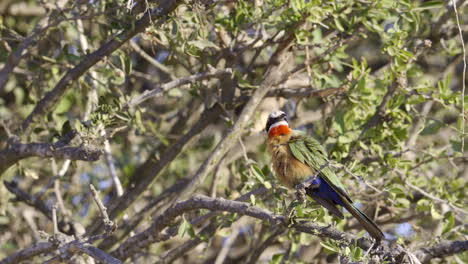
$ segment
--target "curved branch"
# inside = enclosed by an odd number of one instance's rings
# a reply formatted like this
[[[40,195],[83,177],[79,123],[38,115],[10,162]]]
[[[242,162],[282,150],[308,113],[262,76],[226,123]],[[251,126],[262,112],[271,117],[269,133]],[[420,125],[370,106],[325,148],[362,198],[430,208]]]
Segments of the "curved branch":
[[[214,212],[228,212],[252,217],[268,223],[274,226],[286,228],[291,228],[298,232],[306,233],[323,238],[332,239],[344,245],[354,244],[365,250],[371,248],[373,244],[372,240],[365,238],[358,238],[353,235],[339,230],[331,226],[326,226],[318,225],[312,222],[299,222],[291,224],[285,216],[275,214],[265,209],[243,202],[228,200],[221,198],[213,198],[202,195],[196,195],[191,198],[181,202],[176,203],[174,206],[169,208],[153,221],[152,225],[142,232],[128,239],[121,244],[119,248],[112,252],[112,255],[123,260],[137,253],[142,249],[159,240],[160,233],[167,227],[179,216],[191,211],[202,209],[207,209]],[[453,255],[468,250],[468,241],[453,241],[451,242],[444,242],[432,247],[419,249],[415,253],[423,262],[432,258],[438,258]],[[388,259],[393,260],[401,258],[405,251],[400,246],[392,247],[385,244],[381,244],[372,252],[379,255],[384,259]]]
[[[228,68],[229,69],[217,69],[211,68],[208,72],[195,74],[190,76],[180,78],[169,82],[150,90],[144,92],[140,95],[133,98],[127,103],[124,106],[124,108],[128,107],[129,108],[135,107],[135,106],[140,104],[146,100],[150,98],[155,97],[160,95],[164,92],[171,89],[187,84],[197,81],[214,77],[219,78],[228,74],[232,74],[232,69]]]
[[[247,203],[223,199],[224,198],[213,198],[201,195],[196,195],[189,199],[178,203],[168,209],[155,219],[152,225],[144,231],[128,239],[123,243],[112,254],[121,260],[129,257],[156,241],[160,232],[165,228],[169,226],[175,218],[187,212],[199,209],[207,209],[213,211],[221,211],[240,214],[253,217],[269,223],[273,225],[288,227],[290,222],[284,216],[274,214],[268,210],[251,205]],[[330,226],[323,226],[308,222],[300,222],[290,226],[297,231],[312,234],[321,237],[329,238],[340,241],[346,244],[357,242],[359,246],[365,249],[369,248],[372,244],[370,240],[365,238],[358,239],[354,236],[338,230]]]

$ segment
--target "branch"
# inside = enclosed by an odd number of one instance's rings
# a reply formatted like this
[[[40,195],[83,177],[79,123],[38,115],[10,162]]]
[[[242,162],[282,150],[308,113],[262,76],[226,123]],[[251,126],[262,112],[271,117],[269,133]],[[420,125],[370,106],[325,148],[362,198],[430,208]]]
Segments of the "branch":
[[[49,242],[41,242],[32,247],[21,250],[11,255],[0,261],[0,264],[9,264],[20,263],[41,254],[50,253],[53,251],[57,250],[61,253],[53,257],[44,263],[64,263],[64,260],[70,258],[75,254],[84,253],[101,262],[107,264],[119,264],[123,262],[113,257],[107,253],[99,249],[92,246],[91,243],[97,240],[104,238],[106,235],[100,235],[91,237],[86,240],[78,238],[79,239],[74,239],[70,236],[61,233],[54,229],[54,235],[51,236],[44,232]]]
[[[171,79],[175,79],[175,77],[172,70],[169,69],[164,65],[160,63],[142,49],[135,41],[131,40],[129,43],[133,50],[137,53],[152,65],[169,76]]]
[[[270,58],[267,69],[264,75],[264,80],[260,85],[260,87],[255,90],[250,99],[243,108],[237,120],[232,127],[211,153],[208,157],[198,169],[190,181],[184,189],[180,191],[178,199],[179,198],[185,195],[190,195],[196,188],[199,184],[205,180],[207,176],[238,140],[246,125],[250,122],[254,112],[269,90],[287,80],[286,75],[282,73],[285,65],[288,61],[287,58],[289,54],[288,49],[295,39],[294,34],[290,34],[283,42],[279,43],[278,47],[275,52]],[[306,20],[303,20],[295,26],[298,27]]]
[[[174,88],[180,86],[191,83],[197,81],[214,77],[219,78],[232,73],[232,69],[228,68],[229,69],[222,69],[218,70],[213,68],[211,68],[208,72],[195,74],[190,76],[185,77],[171,81],[151,90],[146,91],[142,94],[132,99],[124,105],[124,108],[131,108],[142,103],[144,101],[150,98],[162,95],[162,93]]]
[[[114,231],[117,227],[117,225],[112,221],[110,219],[107,213],[107,209],[104,205],[99,197],[99,193],[98,192],[92,184],[88,185],[90,186],[91,193],[96,204],[97,205],[101,215],[103,223],[104,223],[106,232],[110,233]]]
[[[249,205],[248,203],[226,200],[222,198],[212,198],[201,195],[195,195],[195,196],[187,200],[177,203],[168,209],[155,219],[152,225],[144,231],[128,239],[117,249],[112,254],[115,256],[122,259],[127,258],[138,252],[143,245],[148,245],[147,241],[151,241],[165,228],[170,225],[175,218],[187,212],[199,209],[208,209],[214,211],[223,211],[245,215],[260,219],[268,222],[274,225],[281,224],[286,224],[285,217],[273,214],[265,209]]]
[[[8,191],[14,194],[15,196],[16,201],[21,201],[27,204],[28,205],[33,207],[38,210],[43,214],[49,219],[51,220],[52,218],[52,210],[45,202],[38,198],[37,198],[22,190],[18,187],[17,183],[13,181],[9,182],[4,180],[4,184]]]
[[[346,87],[330,88],[319,90],[315,89],[311,87],[291,88],[283,87],[283,86],[278,89],[273,90],[267,93],[266,97],[272,97],[295,98],[317,97],[321,98],[346,91]]]
[[[386,93],[383,98],[381,103],[377,106],[375,114],[363,125],[361,127],[362,131],[356,140],[351,144],[349,153],[348,157],[343,160],[348,162],[352,157],[355,151],[355,148],[360,141],[369,129],[376,126],[381,123],[384,118],[386,110],[387,105],[390,100],[398,89],[406,90],[408,83],[406,71],[402,71],[404,72],[399,73],[388,88]],[[417,44],[414,50],[415,54],[413,58],[408,60],[407,64],[409,65],[421,55],[423,51],[431,47],[432,43],[428,39]]]
[[[439,203],[445,204],[447,205],[454,210],[466,215],[468,215],[468,211],[465,210],[454,205],[447,201],[433,195],[414,185],[409,182],[406,182],[405,185],[406,185],[420,193],[425,196]]]
[[[220,224],[215,221],[211,221],[209,224],[200,231],[198,236],[190,240],[185,242],[181,245],[166,252],[160,255],[160,258],[157,264],[166,263],[172,263],[176,259],[189,251],[204,241],[200,237],[213,237],[214,233],[218,230]],[[268,189],[264,187],[259,188],[251,191],[234,200],[244,202],[250,199],[251,195],[253,195],[256,197],[264,197],[268,193]],[[213,211],[206,214],[200,216],[191,221],[191,225],[194,227],[200,226],[202,222],[208,221],[214,217],[223,213],[219,211],[215,212]],[[178,230],[178,226],[174,226],[165,231],[157,241],[161,241],[166,240],[176,235]]]
[[[118,215],[132,204],[152,183],[163,169],[176,158],[188,142],[206,128],[210,124],[219,117],[222,112],[221,107],[217,104],[214,106],[206,110],[202,115],[197,123],[185,134],[162,154],[160,155],[161,159],[150,158],[136,170],[123,196],[113,200],[108,207],[109,217],[114,220]],[[92,226],[88,229],[90,233],[96,233],[102,223],[94,222]],[[183,189],[182,185],[180,188]],[[173,197],[174,193],[171,194]]]
[[[41,254],[45,253],[50,252],[55,249],[55,247],[52,243],[46,242],[40,242],[35,245],[35,246],[21,250],[7,257],[0,261],[0,264],[10,264],[21,263],[21,262],[34,257]]]
[[[463,241],[445,241],[430,247],[422,248],[418,249],[414,254],[422,263],[429,263],[430,260],[436,258],[442,258],[467,251],[468,251],[468,240]]]
[[[55,143],[21,143],[16,141],[16,139],[12,139],[8,146],[5,150],[0,151],[0,176],[7,169],[15,163],[22,159],[35,156],[38,157],[52,157],[58,159],[80,160],[85,161],[95,161],[99,160],[102,151],[86,145],[78,147],[73,147],[67,146],[77,133],[72,131],[59,141]]]
[[[172,207],[168,209],[155,219],[152,225],[144,231],[130,238],[111,254],[121,259],[127,258],[138,252],[142,248],[148,246],[158,235],[165,227],[169,226],[176,217],[190,211],[201,209],[207,209],[213,211],[222,211],[250,216],[261,220],[270,223],[271,225],[289,227],[289,222],[284,216],[276,215],[265,209],[253,206],[247,203],[228,200],[221,198],[213,198],[201,195],[195,195],[194,197],[176,204]],[[322,226],[309,222],[300,222],[291,226],[297,231],[303,232],[340,241],[345,244],[356,243],[364,249],[368,249],[372,243],[370,240],[365,238],[357,239],[352,235],[340,231],[330,226]]]
[[[88,243],[83,243],[76,240],[63,246],[58,249],[62,254],[56,256],[43,263],[46,264],[64,263],[66,262],[68,263],[70,261],[63,261],[68,259],[66,258],[75,255],[73,254],[78,254],[83,253],[91,257],[100,263],[109,264],[122,264],[123,262],[117,259],[105,252],[93,246]],[[63,254],[65,254],[67,256],[64,260]]]
[[[310,222],[303,221],[291,224],[285,216],[274,214],[268,210],[251,205],[247,203],[223,199],[224,198],[213,198],[202,195],[196,195],[189,199],[178,203],[164,211],[161,215],[156,218],[151,226],[142,232],[126,240],[119,248],[112,252],[112,255],[121,259],[125,259],[137,253],[143,248],[148,247],[159,235],[166,227],[170,226],[177,217],[191,211],[201,209],[206,209],[216,212],[223,211],[252,217],[263,221],[273,226],[287,228],[291,228],[298,232],[306,233],[323,238],[327,238],[332,239],[343,245],[347,245],[354,244],[367,251],[373,245],[372,240],[365,238],[357,238],[353,235],[341,231],[331,226],[323,226]],[[444,257],[466,251],[468,250],[468,241],[455,241],[451,242],[445,242],[429,248],[420,249],[415,252],[419,257],[425,259],[440,257]],[[392,261],[400,259],[405,254],[405,250],[399,246],[395,246],[391,249],[388,245],[382,244],[371,252],[379,255],[384,259]]]
[[[87,56],[76,66],[68,71],[61,79],[52,90],[45,95],[37,104],[34,109],[22,123],[21,128],[24,134],[28,135],[31,129],[30,125],[52,110],[66,91],[70,88],[70,84],[76,80],[94,65],[105,57],[109,55],[123,45],[127,41],[136,35],[144,31],[156,17],[161,19],[153,24],[157,27],[166,21],[166,16],[176,8],[182,1],[178,0],[173,1],[169,0],[162,0],[157,7],[152,12],[148,12],[139,20],[129,25],[128,29],[115,36],[97,50]]]

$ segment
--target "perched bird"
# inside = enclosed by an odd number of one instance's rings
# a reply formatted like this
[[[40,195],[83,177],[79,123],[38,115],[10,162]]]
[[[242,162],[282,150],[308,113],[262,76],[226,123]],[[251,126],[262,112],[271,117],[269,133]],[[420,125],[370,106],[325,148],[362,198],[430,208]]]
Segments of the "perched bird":
[[[276,175],[281,184],[289,188],[294,188],[316,174],[316,178],[312,179],[310,186],[306,188],[306,194],[313,198],[317,202],[329,210],[333,214],[342,219],[345,217],[337,207],[339,205],[347,209],[359,222],[371,236],[378,240],[384,239],[384,234],[380,229],[373,221],[354,205],[343,185],[334,172],[327,166],[328,162],[325,150],[318,141],[310,137],[306,136],[303,132],[292,130],[288,124],[285,113],[281,111],[270,113],[265,129],[268,134],[267,145],[272,158],[272,165]]]

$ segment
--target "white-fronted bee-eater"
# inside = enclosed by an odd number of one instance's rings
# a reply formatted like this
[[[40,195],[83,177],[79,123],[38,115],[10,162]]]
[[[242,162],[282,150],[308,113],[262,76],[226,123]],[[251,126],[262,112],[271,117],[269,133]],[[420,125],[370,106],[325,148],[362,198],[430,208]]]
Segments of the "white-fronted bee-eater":
[[[303,132],[293,130],[289,127],[285,113],[281,111],[270,113],[265,129],[268,134],[267,145],[272,157],[272,163],[273,169],[280,183],[289,188],[293,188],[307,180],[312,176],[317,175],[312,179],[309,187],[306,185],[306,193],[318,203],[328,209],[330,213],[342,219],[345,218],[337,206],[341,206],[347,209],[359,222],[370,235],[377,240],[384,240],[384,234],[376,224],[358,208],[353,203],[344,186],[331,168],[327,166],[328,162],[327,155],[324,149],[319,142],[312,138],[307,136]]]

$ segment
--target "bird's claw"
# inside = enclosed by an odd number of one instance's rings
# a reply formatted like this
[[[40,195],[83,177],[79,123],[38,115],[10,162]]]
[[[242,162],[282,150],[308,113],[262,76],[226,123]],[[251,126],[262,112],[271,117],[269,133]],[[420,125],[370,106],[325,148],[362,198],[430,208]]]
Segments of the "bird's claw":
[[[301,203],[303,203],[305,201],[306,191],[306,187],[303,183],[299,183],[299,184],[295,186],[296,192],[296,199]]]

